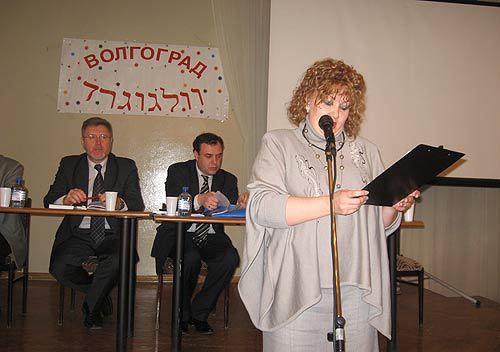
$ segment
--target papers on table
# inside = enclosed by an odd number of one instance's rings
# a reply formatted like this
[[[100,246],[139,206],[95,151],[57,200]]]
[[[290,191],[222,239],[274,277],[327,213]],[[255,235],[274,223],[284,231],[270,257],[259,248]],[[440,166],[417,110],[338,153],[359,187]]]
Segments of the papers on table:
[[[87,209],[103,210],[107,210],[106,209],[105,203],[98,201],[92,201],[87,207]]]
[[[217,208],[212,211],[205,211],[204,214],[208,216],[219,217],[245,217],[245,211],[247,210],[239,205],[232,205],[228,199],[224,194],[217,190],[216,195],[219,202]]]
[[[97,201],[98,202],[91,202],[88,206],[82,205],[74,205],[54,204],[49,204],[49,209],[53,209],[72,210],[106,210],[105,204],[101,202]]]
[[[63,205],[65,204],[49,204],[49,209],[53,209],[70,210],[87,210],[87,207],[85,206]]]

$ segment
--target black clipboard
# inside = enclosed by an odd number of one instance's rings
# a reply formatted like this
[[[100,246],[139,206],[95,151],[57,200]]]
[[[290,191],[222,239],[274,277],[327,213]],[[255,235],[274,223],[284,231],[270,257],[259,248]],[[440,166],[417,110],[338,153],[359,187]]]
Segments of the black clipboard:
[[[456,162],[465,155],[464,153],[448,150],[441,147],[433,147],[428,145],[420,144],[408,153],[378,176],[363,189],[369,191],[368,200],[366,204],[373,205],[391,206],[411,193],[432,180],[440,173]]]

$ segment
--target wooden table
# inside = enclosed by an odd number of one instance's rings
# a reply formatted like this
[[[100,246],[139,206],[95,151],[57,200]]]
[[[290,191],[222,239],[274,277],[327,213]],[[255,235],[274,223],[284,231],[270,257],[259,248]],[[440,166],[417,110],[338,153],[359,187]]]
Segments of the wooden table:
[[[115,217],[121,219],[122,223],[120,250],[120,269],[118,289],[118,300],[116,346],[118,352],[126,351],[127,343],[127,338],[133,336],[136,275],[136,264],[134,259],[136,253],[137,235],[136,231],[138,219],[153,219],[157,222],[177,222],[176,251],[176,259],[174,267],[174,273],[172,303],[172,324],[171,331],[172,337],[171,350],[177,352],[182,350],[180,324],[182,320],[182,275],[183,249],[183,225],[187,223],[203,223],[233,225],[245,225],[245,218],[186,217],[159,215],[154,215],[148,212],[126,211],[127,212],[92,210],[71,210],[36,208],[12,208],[0,207],[0,212],[7,213],[26,213],[37,216],[65,216],[70,215]],[[400,227],[387,239],[390,269],[392,338],[388,344],[388,351],[396,352],[397,322],[396,268],[397,252],[397,243],[401,228],[423,228],[425,224],[421,221],[414,221],[410,222],[402,222]]]
[[[176,258],[174,266],[172,305],[171,343],[171,351],[178,352],[182,351],[182,334],[180,329],[180,325],[182,320],[182,298],[183,294],[182,275],[182,268],[184,252],[184,224],[189,223],[206,223],[213,224],[236,225],[245,225],[245,218],[228,218],[206,217],[187,217],[158,215],[154,215],[154,220],[157,222],[177,222],[176,251]]]
[[[116,350],[120,352],[126,351],[127,345],[127,338],[133,336],[136,275],[136,264],[134,259],[136,254],[137,234],[136,232],[138,219],[151,219],[151,213],[138,211],[114,211],[92,210],[76,210],[36,208],[20,208],[0,207],[0,212],[7,213],[30,214],[36,216],[96,216],[115,217],[121,219],[122,225],[119,258],[120,256],[120,268],[118,288],[117,332],[116,333]]]
[[[397,345],[397,275],[396,277],[397,267],[398,243],[401,228],[423,228],[425,224],[421,221],[404,222],[404,220],[398,229],[388,237],[387,241],[389,262],[390,274],[391,296],[391,340],[388,341],[387,347],[387,351],[392,352],[396,352],[397,348],[396,343]]]

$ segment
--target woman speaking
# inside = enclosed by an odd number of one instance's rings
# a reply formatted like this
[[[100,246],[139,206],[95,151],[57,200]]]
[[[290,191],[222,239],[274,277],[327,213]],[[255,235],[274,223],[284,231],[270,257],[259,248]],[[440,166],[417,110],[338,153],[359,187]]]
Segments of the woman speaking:
[[[249,186],[250,196],[247,206],[247,227],[242,263],[242,273],[239,285],[240,294],[255,326],[263,331],[263,351],[332,351],[332,343],[327,340],[327,333],[333,329],[333,274],[331,248],[329,183],[324,151],[326,143],[319,121],[323,115],[328,115],[333,119],[336,153],[336,180],[334,198],[343,315],[346,319],[345,334],[346,350],[351,352],[378,351],[377,330],[390,338],[390,295],[389,270],[386,237],[398,228],[401,220],[400,213],[410,207],[420,192],[416,191],[391,207],[365,205],[369,195],[363,188],[384,170],[377,146],[358,135],[365,106],[365,85],[363,77],[352,67],[339,60],[325,59],[309,67],[294,92],[288,108],[288,118],[297,128],[268,132],[263,138],[261,147],[254,164]]]

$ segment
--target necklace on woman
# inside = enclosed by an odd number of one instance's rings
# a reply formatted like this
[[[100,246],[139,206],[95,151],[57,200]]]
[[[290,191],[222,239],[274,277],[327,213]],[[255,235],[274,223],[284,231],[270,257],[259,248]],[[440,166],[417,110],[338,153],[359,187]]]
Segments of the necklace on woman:
[[[323,161],[320,154],[313,149],[313,147],[324,152],[325,152],[325,149],[318,146],[313,143],[309,140],[307,136],[308,130],[305,124],[302,131],[303,138],[307,141],[308,145],[312,150],[315,155],[315,157],[322,165],[324,170],[327,170],[328,168],[326,164]],[[340,167],[339,165],[340,172],[337,176],[337,180],[338,182],[335,186],[338,190],[341,186],[342,174],[344,167],[343,162],[344,156],[341,152],[338,157],[340,160]],[[339,147],[335,150],[340,153],[345,143],[346,139],[344,131],[342,131],[342,139],[339,143]]]
[[[325,152],[325,149],[318,146],[311,142],[308,138],[306,134],[308,133],[308,128],[307,130],[305,123],[302,132],[302,134],[305,139],[308,143],[309,147],[314,147],[324,152]],[[342,133],[342,140],[338,143],[339,145],[338,149],[337,147],[336,150],[337,152],[341,150],[343,147],[345,143],[345,134],[343,130]]]

